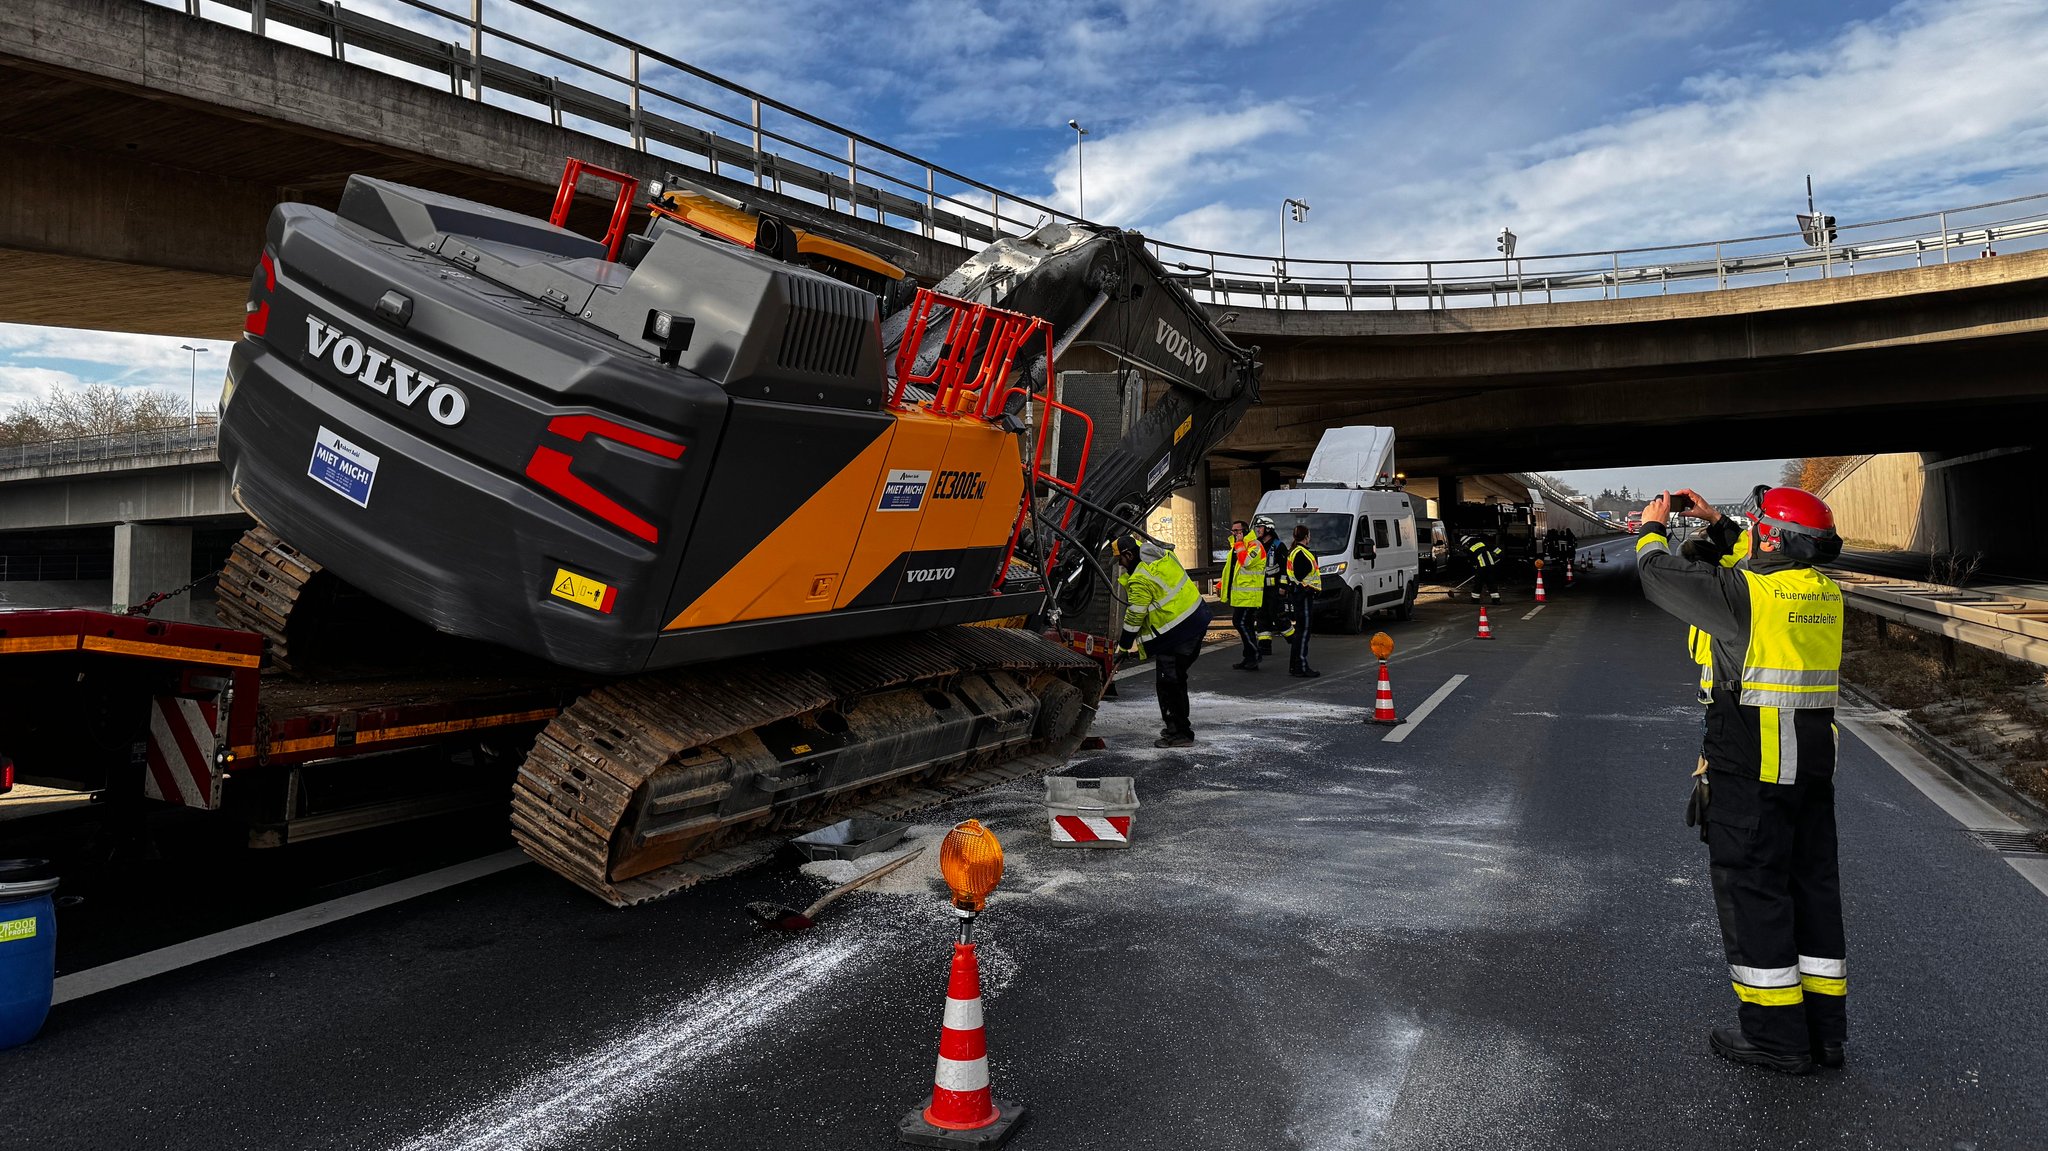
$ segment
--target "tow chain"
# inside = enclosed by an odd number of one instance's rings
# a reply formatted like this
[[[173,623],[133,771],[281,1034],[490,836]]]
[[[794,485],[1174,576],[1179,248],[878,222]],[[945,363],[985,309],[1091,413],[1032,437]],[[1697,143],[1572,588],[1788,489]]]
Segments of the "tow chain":
[[[147,616],[159,604],[186,593],[211,580],[215,580],[222,574],[222,570],[215,570],[171,591],[153,593],[141,603],[129,606],[126,610],[126,614],[132,616]]]

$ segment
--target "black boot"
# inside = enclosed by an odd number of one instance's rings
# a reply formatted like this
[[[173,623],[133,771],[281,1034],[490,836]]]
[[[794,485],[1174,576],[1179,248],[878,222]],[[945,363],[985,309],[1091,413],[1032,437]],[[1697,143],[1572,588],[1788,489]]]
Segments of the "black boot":
[[[1845,1059],[1843,1044],[1839,1041],[1829,1042],[1815,1041],[1811,1048],[1811,1056],[1814,1063],[1821,1067],[1834,1069],[1844,1067]]]
[[[1189,728],[1165,733],[1155,742],[1154,746],[1160,748],[1175,748],[1192,746],[1195,742],[1194,734]]]
[[[1813,1068],[1813,1059],[1807,1054],[1781,1055],[1754,1046],[1746,1037],[1739,1026],[1717,1026],[1710,1031],[1710,1048],[1716,1055],[1734,1062],[1751,1064],[1794,1075],[1810,1073]]]

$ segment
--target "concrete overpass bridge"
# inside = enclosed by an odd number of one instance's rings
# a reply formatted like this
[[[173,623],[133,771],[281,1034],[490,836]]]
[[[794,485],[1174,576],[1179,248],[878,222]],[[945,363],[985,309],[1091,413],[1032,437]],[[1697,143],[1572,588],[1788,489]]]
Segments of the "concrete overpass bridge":
[[[579,35],[608,40],[609,65],[542,57],[504,28],[456,26],[440,37],[308,0],[236,0],[254,26],[327,48],[320,52],[141,0],[19,0],[0,8],[0,134],[15,162],[0,170],[0,321],[229,338],[237,333],[251,263],[270,206],[283,199],[332,204],[349,173],[366,172],[521,208],[543,203],[567,154],[651,178],[681,166],[746,198],[827,212],[901,250],[903,261],[929,279],[997,229],[1020,231],[1051,209],[936,167],[718,80],[727,103],[678,97],[683,81],[708,79],[685,63],[550,12]],[[2036,372],[2048,323],[2048,251],[1956,260],[1965,248],[2035,242],[2048,223],[1995,204],[1969,221],[1931,213],[1924,230],[1882,220],[1820,249],[1782,252],[1760,238],[1680,249],[1518,261],[1510,267],[1420,263],[1365,279],[1351,263],[1296,260],[1258,281],[1260,258],[1155,245],[1164,260],[1184,267],[1267,363],[1266,401],[1219,453],[1216,467],[1269,485],[1302,464],[1325,426],[1384,422],[1400,429],[1403,463],[1413,477],[1779,456],[1934,450],[1958,457],[2030,443],[2048,410]],[[1214,507],[1205,475],[1186,496],[1203,520]],[[1449,307],[1456,300],[1529,298],[1553,301],[1494,307]],[[1780,278],[1791,283],[1663,294],[1671,284],[1720,287]],[[811,138],[836,131],[845,163]]]

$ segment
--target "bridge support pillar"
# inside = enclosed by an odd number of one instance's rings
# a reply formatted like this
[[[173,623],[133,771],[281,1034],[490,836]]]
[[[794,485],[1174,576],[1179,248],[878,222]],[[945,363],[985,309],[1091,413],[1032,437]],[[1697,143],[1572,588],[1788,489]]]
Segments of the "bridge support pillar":
[[[1231,518],[1249,523],[1255,513],[1259,498],[1263,494],[1262,469],[1250,467],[1239,467],[1228,472]]]
[[[124,522],[115,526],[112,599],[118,607],[140,603],[156,592],[168,592],[190,582],[193,550],[192,528],[185,525]]]

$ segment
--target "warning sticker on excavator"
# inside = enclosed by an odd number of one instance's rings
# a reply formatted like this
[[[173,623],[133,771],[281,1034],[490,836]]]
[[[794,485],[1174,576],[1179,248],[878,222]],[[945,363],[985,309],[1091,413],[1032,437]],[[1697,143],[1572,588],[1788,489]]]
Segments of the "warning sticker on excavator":
[[[551,595],[609,615],[613,608],[617,592],[615,587],[568,570],[557,568],[550,590]]]

